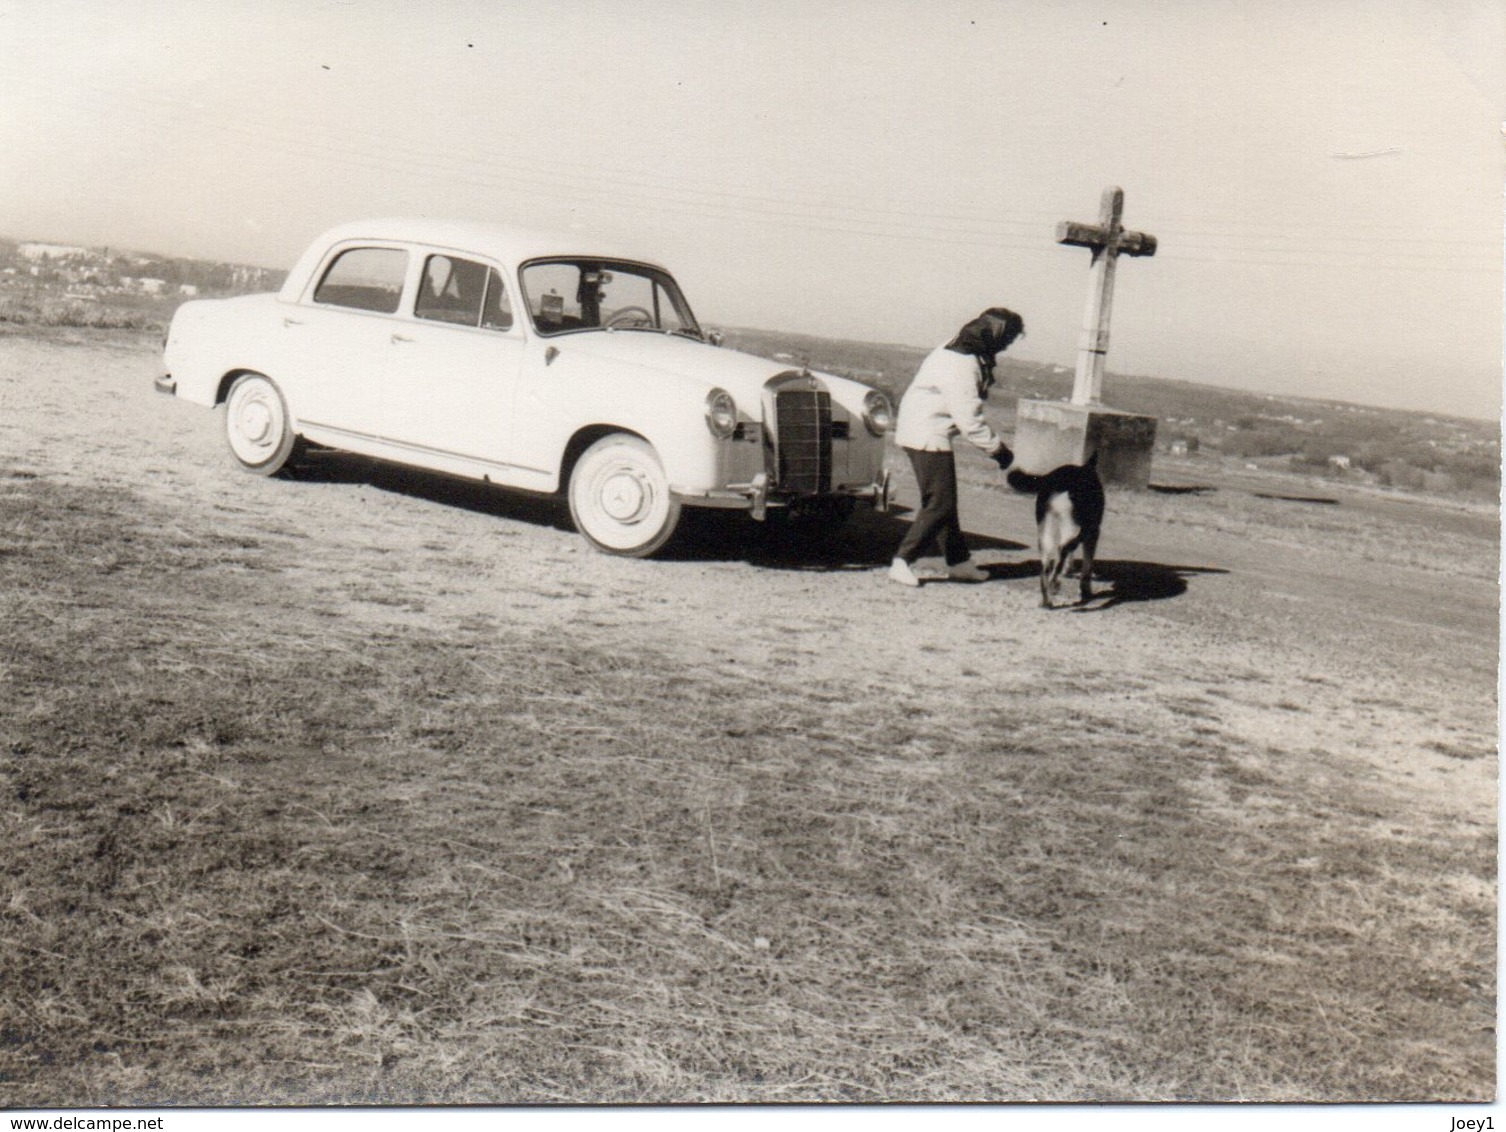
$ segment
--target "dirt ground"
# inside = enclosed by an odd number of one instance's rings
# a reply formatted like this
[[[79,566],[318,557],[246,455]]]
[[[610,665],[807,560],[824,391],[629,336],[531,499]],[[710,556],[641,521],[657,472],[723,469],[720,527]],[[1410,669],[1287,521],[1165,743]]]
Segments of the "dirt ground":
[[[158,359],[150,345],[80,335],[57,342],[0,338],[0,449],[10,466],[68,482],[122,487],[261,538],[296,540],[296,563],[284,577],[338,617],[444,626],[480,617],[523,628],[564,624],[607,641],[624,634],[702,666],[756,676],[771,669],[819,684],[846,680],[933,702],[970,701],[991,683],[1026,684],[1048,699],[1083,683],[1106,686],[1104,709],[1141,716],[1148,731],[1178,695],[1213,697],[1221,719],[1256,751],[1292,741],[1323,755],[1335,773],[1388,784],[1412,804],[1466,824],[1495,824],[1498,622],[1498,524],[1494,511],[1428,499],[1365,493],[1273,475],[1232,479],[1194,462],[1161,460],[1154,476],[1162,491],[1111,494],[1094,603],[1083,610],[1039,611],[1030,499],[1005,491],[983,461],[963,455],[963,517],[977,556],[994,577],[982,585],[936,583],[908,592],[881,573],[906,522],[902,516],[861,516],[841,539],[799,548],[721,515],[697,524],[667,559],[633,562],[593,553],[572,530],[564,508],[334,453],[322,454],[304,481],[262,480],[231,467],[214,414],[152,391]],[[1253,692],[1209,691],[1212,673],[1242,673]],[[913,487],[899,458],[900,505],[913,504]]]
[[[1010,739],[1049,752],[1055,734],[1149,743],[1191,731],[1216,736],[1247,784],[1237,791],[1201,778],[1199,805],[1213,821],[1260,822],[1262,782],[1304,780],[1318,793],[1367,799],[1379,836],[1425,838],[1438,829],[1485,841],[1497,824],[1498,515],[1489,507],[1347,489],[1291,476],[1218,470],[1206,462],[1158,460],[1155,491],[1111,492],[1094,600],[1082,609],[1039,610],[1030,499],[1007,492],[989,463],[963,454],[963,521],[989,582],[900,588],[883,576],[906,516],[861,515],[841,536],[804,546],[731,515],[705,516],[665,558],[639,562],[596,554],[572,531],[564,507],[335,453],[318,453],[298,479],[265,480],[236,470],[225,451],[216,414],[155,393],[156,343],[107,334],[60,332],[49,339],[0,336],[0,473],[84,489],[122,489],[189,535],[211,530],[222,545],[248,547],[221,562],[227,578],[275,563],[276,592],[302,620],[369,626],[373,636],[399,628],[471,639],[489,630],[521,636],[555,632],[605,656],[662,656],[724,684],[848,695],[851,703],[911,704],[962,729],[1017,726]],[[1495,902],[1477,867],[1438,881],[1479,907]],[[1494,1016],[1493,988],[1460,1022],[1481,1031]],[[926,732],[913,733],[899,756],[925,756]],[[901,505],[914,503],[913,487],[898,460]],[[99,547],[97,564],[106,571],[119,548]],[[1324,807],[1315,799],[1309,818],[1321,830]]]

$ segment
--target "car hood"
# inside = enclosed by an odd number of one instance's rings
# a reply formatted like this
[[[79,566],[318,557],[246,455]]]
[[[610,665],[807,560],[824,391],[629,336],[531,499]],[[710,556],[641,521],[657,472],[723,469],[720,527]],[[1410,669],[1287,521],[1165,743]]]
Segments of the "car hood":
[[[582,332],[548,340],[561,351],[625,365],[637,366],[677,375],[704,388],[719,387],[724,389],[746,410],[755,406],[766,382],[774,376],[800,370],[800,365],[767,359],[723,347],[714,346],[680,335],[634,330]],[[816,372],[814,376],[827,385],[836,401],[855,411],[861,411],[862,400],[870,387],[834,375]]]

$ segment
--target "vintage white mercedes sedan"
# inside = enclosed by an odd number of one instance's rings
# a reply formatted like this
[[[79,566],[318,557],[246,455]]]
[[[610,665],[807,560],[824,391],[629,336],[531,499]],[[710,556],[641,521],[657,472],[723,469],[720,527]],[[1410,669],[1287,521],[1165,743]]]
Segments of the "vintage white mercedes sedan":
[[[647,557],[669,541],[686,506],[745,509],[760,520],[774,507],[844,519],[860,501],[881,509],[889,504],[884,440],[895,414],[886,394],[859,383],[726,349],[701,330],[671,274],[662,266],[597,246],[584,239],[488,225],[390,218],[344,225],[325,233],[303,255],[278,293],[184,303],[171,322],[158,390],[207,407],[221,406],[230,454],[250,472],[272,476],[294,465],[310,443],[532,492],[565,494],[576,526],[593,546],[613,554]]]

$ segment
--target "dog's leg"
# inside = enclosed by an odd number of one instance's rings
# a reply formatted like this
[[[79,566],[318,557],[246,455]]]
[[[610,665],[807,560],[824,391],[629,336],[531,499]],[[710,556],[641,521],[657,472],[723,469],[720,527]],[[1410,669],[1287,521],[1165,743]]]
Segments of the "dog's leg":
[[[1048,511],[1041,519],[1038,530],[1039,538],[1041,606],[1045,608],[1052,608],[1056,576],[1059,572],[1059,520],[1055,513]]]
[[[1087,604],[1093,596],[1091,583],[1098,536],[1096,531],[1084,532],[1081,544],[1080,591],[1079,604]]]
[[[1065,540],[1060,547],[1057,553],[1056,562],[1052,583],[1052,591],[1053,601],[1060,591],[1062,578],[1066,575],[1074,554],[1080,543],[1080,532]]]

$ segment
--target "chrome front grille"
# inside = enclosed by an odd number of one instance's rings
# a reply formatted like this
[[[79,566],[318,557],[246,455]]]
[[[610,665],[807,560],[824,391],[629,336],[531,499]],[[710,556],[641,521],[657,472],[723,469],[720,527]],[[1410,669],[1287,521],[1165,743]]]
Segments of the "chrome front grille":
[[[824,390],[792,389],[776,392],[775,399],[777,426],[777,483],[780,490],[802,494],[825,494],[830,492],[832,475],[832,427],[830,394]]]

